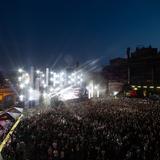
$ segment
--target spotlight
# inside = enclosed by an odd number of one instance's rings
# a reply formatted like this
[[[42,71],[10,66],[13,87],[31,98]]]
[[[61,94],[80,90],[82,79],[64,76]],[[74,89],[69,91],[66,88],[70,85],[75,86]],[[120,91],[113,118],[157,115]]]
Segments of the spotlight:
[[[22,67],[21,69],[20,67],[18,70],[19,73],[22,73],[23,71]]]
[[[24,99],[24,95],[20,95],[19,98],[20,101],[23,101]]]

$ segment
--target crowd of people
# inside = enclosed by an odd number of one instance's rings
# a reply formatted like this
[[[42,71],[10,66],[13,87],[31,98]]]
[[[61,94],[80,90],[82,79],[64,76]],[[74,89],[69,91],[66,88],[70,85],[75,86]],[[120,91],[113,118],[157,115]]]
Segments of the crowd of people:
[[[124,99],[106,100],[89,100],[77,102],[66,102],[56,107],[41,109],[36,109],[31,116],[27,115],[22,121],[15,131],[11,138],[11,141],[6,146],[3,151],[3,156],[4,160],[160,160],[160,108],[159,104],[135,99]]]
[[[2,142],[10,130],[11,128],[14,123],[15,122],[13,122],[9,120],[0,120],[0,143],[2,143]]]

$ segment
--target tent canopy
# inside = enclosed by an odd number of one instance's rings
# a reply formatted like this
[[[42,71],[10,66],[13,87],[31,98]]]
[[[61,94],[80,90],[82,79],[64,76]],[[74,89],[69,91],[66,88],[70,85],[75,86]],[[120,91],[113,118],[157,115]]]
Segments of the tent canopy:
[[[20,113],[24,112],[23,111],[23,108],[15,107],[7,109],[7,112]]]

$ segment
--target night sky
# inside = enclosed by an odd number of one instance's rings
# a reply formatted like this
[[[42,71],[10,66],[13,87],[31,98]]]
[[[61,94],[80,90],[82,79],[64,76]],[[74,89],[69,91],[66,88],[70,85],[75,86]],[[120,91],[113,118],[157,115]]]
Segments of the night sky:
[[[137,46],[151,46],[160,48],[160,2],[155,0],[49,0],[9,0],[0,0],[0,7],[0,65],[1,69],[15,68],[18,66],[29,66],[33,65],[38,66],[46,66],[69,65],[77,61],[83,62],[92,59],[96,59],[98,58],[107,63],[110,59],[118,56],[125,57],[125,52],[127,47],[131,47],[132,50]]]

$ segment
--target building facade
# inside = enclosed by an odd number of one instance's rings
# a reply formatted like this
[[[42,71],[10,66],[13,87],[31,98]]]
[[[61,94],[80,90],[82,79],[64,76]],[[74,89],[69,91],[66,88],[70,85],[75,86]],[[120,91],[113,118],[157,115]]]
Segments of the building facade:
[[[149,95],[152,93],[156,93],[160,94],[160,53],[157,48],[153,48],[150,46],[148,47],[138,47],[134,50],[136,51],[131,52],[130,48],[127,48],[127,53],[126,51],[127,58],[117,58],[110,60],[110,64],[105,66],[103,69],[103,74],[106,80],[107,83],[108,81],[107,87],[111,83],[115,82],[119,82],[125,85],[132,86],[132,87],[138,94],[142,95],[147,94],[145,95]]]
[[[159,53],[157,48],[152,48],[151,46],[147,48],[141,47],[143,48],[135,48],[137,49],[133,52],[130,52],[128,49],[127,56],[128,66],[129,78],[128,80],[130,84],[145,85],[156,85],[160,84],[160,53]]]

